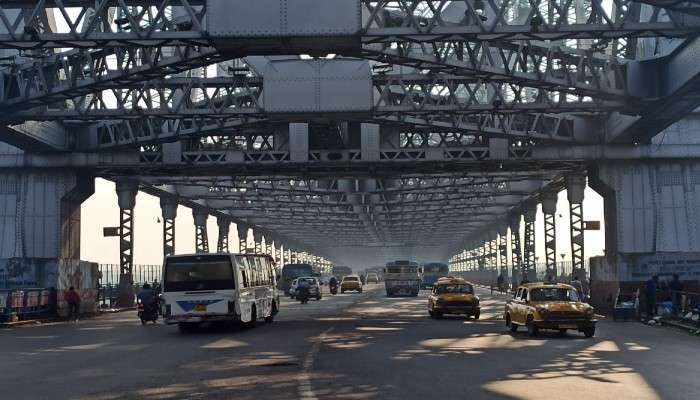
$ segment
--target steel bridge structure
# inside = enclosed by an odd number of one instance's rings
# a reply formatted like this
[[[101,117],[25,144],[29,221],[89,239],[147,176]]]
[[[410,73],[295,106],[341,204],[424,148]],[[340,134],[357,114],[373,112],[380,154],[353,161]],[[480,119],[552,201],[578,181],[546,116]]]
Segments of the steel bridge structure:
[[[588,184],[606,198],[606,253],[613,262],[627,254],[700,252],[696,192],[700,179],[700,127],[694,111],[700,104],[700,0],[311,0],[0,0],[0,143],[0,204],[8,210],[0,216],[0,258],[21,257],[79,258],[79,205],[92,193],[95,176],[115,180],[119,197],[121,272],[125,284],[131,280],[135,194],[141,191],[160,197],[163,214],[163,253],[174,252],[177,205],[192,207],[199,251],[208,252],[206,218],[218,218],[217,251],[229,251],[229,226],[234,223],[241,238],[252,228],[256,246],[248,251],[267,252],[279,260],[306,260],[326,267],[333,262],[361,266],[392,259],[449,260],[453,271],[512,269],[513,280],[534,271],[536,210],[541,202],[545,219],[547,267],[556,268],[556,193],[567,189],[573,269],[584,267],[584,190]],[[635,223],[649,229],[648,233],[634,234]]]

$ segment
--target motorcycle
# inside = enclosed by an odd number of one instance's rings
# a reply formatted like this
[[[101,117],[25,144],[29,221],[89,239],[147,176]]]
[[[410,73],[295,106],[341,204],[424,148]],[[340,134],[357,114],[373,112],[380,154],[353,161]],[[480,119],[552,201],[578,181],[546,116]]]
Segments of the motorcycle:
[[[297,288],[296,293],[296,299],[300,301],[301,304],[307,304],[309,300],[309,289],[307,288]]]
[[[151,321],[155,324],[158,318],[158,310],[156,304],[145,304],[139,301],[137,306],[138,308],[138,317],[140,318],[142,325],[146,325],[147,321]]]
[[[332,295],[336,295],[338,291],[338,285],[336,284],[330,284],[329,286],[330,292]]]

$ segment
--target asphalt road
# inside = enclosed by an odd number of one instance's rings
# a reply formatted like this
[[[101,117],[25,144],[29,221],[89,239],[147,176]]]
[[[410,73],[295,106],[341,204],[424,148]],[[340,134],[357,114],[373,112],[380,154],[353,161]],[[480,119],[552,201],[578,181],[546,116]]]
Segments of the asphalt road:
[[[274,324],[261,323],[254,329],[212,327],[192,334],[180,334],[175,326],[153,325],[142,327],[133,312],[115,314],[73,324],[60,323],[0,330],[0,399],[308,399],[635,399],[700,399],[700,339],[683,332],[631,323],[600,322],[595,338],[587,339],[575,332],[563,337],[550,332],[532,340],[523,333],[508,333],[501,318],[503,299],[482,292],[482,318],[478,321],[461,318],[430,319],[427,315],[425,292],[417,298],[386,298],[379,286],[370,287],[362,294],[326,295],[323,300],[303,305],[286,301]]]

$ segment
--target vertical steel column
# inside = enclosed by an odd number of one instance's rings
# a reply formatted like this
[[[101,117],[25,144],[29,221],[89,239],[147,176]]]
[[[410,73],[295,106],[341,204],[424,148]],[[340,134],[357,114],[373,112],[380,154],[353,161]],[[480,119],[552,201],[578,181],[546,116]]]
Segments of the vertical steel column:
[[[586,184],[586,178],[582,175],[571,175],[566,177],[567,196],[570,206],[570,224],[572,263],[572,270],[574,274],[581,273],[577,271],[584,270],[585,266],[584,259],[584,235],[583,224],[584,220],[583,211],[583,203]]]
[[[524,268],[523,275],[530,281],[535,280],[536,276],[535,259],[536,253],[535,230],[536,213],[537,209],[535,203],[526,203],[523,208],[523,215],[525,223],[524,242]]]
[[[119,180],[116,184],[120,214],[119,236],[120,240],[120,269],[119,288],[118,305],[121,307],[131,307],[134,301],[133,274],[133,252],[134,234],[133,230],[134,224],[134,208],[139,186],[138,181],[128,180]]]
[[[556,247],[556,208],[558,196],[557,191],[549,190],[542,193],[541,199],[542,201],[542,209],[544,216],[545,249],[546,261],[546,277],[550,276],[556,279],[558,277],[556,265],[557,248]]]
[[[193,218],[196,232],[195,241],[195,249],[196,253],[208,253],[209,251],[207,228],[207,220],[209,215],[207,211],[203,209],[197,208],[192,210]]]
[[[259,230],[253,229],[254,245],[254,252],[257,254],[261,254],[263,253],[262,244],[263,236],[261,231]]]
[[[522,270],[522,259],[521,254],[522,254],[520,237],[521,211],[517,211],[509,216],[510,238],[511,243],[512,265],[511,277],[512,279],[512,288],[515,289],[521,280]]]
[[[507,269],[508,261],[508,257],[507,248],[508,250],[507,241],[507,225],[504,224],[499,230],[498,239],[498,247],[500,262],[499,275],[502,275],[504,279],[504,283],[507,279],[508,275]]]
[[[217,246],[217,252],[222,253],[229,253],[229,235],[231,222],[228,218],[222,217],[218,217],[217,220],[218,229]]]
[[[167,196],[167,197],[160,197],[160,203],[163,221],[163,257],[175,254],[175,221],[177,213],[178,201],[176,197]]]
[[[274,247],[274,252],[275,252],[274,256],[276,261],[279,265],[282,265],[283,262],[282,257],[282,247],[280,244],[278,248],[278,244],[275,240]]]
[[[239,252],[243,254],[248,252],[247,246],[247,242],[248,232],[249,226],[245,224],[241,223],[237,223],[236,227],[239,240]]]

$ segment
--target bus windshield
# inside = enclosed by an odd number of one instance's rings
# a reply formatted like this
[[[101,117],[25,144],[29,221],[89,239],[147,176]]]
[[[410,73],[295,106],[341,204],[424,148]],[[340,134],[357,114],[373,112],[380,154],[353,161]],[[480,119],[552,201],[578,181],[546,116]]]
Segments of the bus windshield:
[[[449,272],[449,268],[446,264],[440,263],[428,263],[424,265],[424,272],[427,273],[445,273]]]
[[[387,273],[393,274],[392,273],[396,274],[401,273],[415,273],[418,271],[418,267],[412,266],[388,266],[386,267]]]
[[[302,276],[311,276],[313,272],[312,266],[308,264],[288,264],[283,266],[282,273],[283,279],[288,280],[296,278]]]
[[[172,257],[166,260],[164,279],[164,291],[168,292],[179,291],[214,290],[224,290],[235,289],[235,284],[232,265],[229,256],[221,255],[203,255],[199,256]]]

